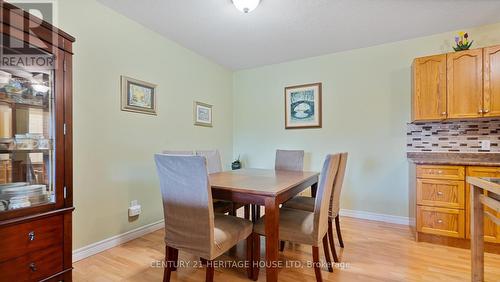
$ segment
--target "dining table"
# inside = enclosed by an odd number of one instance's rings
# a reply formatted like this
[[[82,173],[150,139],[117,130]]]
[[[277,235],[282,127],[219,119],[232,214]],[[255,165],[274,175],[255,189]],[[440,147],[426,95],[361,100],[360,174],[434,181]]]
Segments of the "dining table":
[[[257,169],[247,168],[237,170],[214,173],[209,176],[213,198],[230,201],[243,204],[250,204],[254,206],[264,206],[265,218],[265,232],[266,242],[265,246],[266,266],[266,281],[274,282],[278,280],[278,275],[279,227],[280,205],[309,187],[315,192],[317,188],[319,177],[319,172],[303,171],[295,171],[264,169]],[[253,269],[249,275],[253,280],[257,279],[258,272]],[[258,220],[254,210],[252,220]]]

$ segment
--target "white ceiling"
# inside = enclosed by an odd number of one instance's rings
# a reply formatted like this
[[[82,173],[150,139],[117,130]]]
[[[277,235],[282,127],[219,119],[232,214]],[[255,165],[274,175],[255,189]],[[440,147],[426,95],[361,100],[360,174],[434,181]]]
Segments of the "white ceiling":
[[[243,14],[234,7],[229,0],[98,0],[104,4],[172,40],[222,65],[234,70],[254,67],[351,49],[364,47],[490,23],[500,22],[500,1],[494,0],[263,0],[256,10],[248,14]]]

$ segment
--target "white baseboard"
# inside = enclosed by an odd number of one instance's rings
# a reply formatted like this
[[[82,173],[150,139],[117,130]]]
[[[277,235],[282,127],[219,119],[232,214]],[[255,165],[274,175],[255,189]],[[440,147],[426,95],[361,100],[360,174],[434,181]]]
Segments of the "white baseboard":
[[[142,236],[160,229],[164,227],[164,219],[156,222],[142,226],[124,233],[103,240],[86,246],[73,251],[73,262],[75,262],[96,254]],[[375,213],[355,210],[341,209],[340,211],[340,215],[350,217],[398,224],[409,225],[409,218],[407,217]]]
[[[164,226],[164,219],[156,222],[148,224],[126,232],[103,240],[98,242],[93,243],[84,247],[77,249],[72,252],[72,258],[73,262],[75,262],[96,254],[129,241],[140,237],[165,227]]]
[[[384,222],[405,225],[409,225],[411,220],[407,217],[391,215],[376,213],[356,210],[342,209],[340,211],[340,215],[350,217]]]

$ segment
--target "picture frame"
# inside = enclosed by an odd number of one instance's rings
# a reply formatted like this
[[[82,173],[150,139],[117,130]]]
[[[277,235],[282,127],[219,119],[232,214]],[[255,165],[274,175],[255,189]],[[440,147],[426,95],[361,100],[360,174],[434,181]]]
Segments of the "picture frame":
[[[310,84],[305,84],[285,87],[284,95],[285,101],[285,129],[322,128],[322,83],[312,83]]]
[[[157,85],[147,82],[121,75],[121,110],[130,112],[146,114],[151,115],[157,115]]]
[[[213,126],[212,121],[212,105],[196,101],[194,103],[194,125],[198,126],[211,127]]]

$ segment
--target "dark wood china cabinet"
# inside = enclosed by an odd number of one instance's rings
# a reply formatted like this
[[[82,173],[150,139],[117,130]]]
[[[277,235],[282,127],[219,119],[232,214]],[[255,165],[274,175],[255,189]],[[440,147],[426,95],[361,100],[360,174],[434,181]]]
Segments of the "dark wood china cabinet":
[[[72,188],[72,43],[76,40],[66,33],[14,6],[0,0],[1,7],[0,46],[0,281],[71,281],[72,263],[72,213],[73,209]]]

